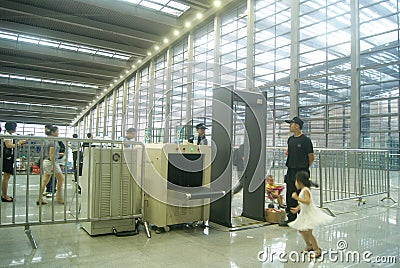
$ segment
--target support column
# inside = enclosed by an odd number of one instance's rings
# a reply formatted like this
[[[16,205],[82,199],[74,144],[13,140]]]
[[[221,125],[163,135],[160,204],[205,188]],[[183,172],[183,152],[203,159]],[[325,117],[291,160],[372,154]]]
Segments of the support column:
[[[300,13],[299,0],[291,0],[291,55],[290,78],[290,116],[291,118],[299,114],[299,100],[298,96],[299,90],[299,30],[299,17]]]
[[[166,79],[166,91],[165,96],[166,94],[165,105],[164,128],[164,133],[163,142],[165,143],[169,143],[170,141],[170,137],[169,139],[170,133],[170,121],[171,101],[171,93],[172,83],[171,79],[172,75],[172,69],[171,71],[172,65],[172,52],[171,48],[168,48],[167,53],[167,58]]]
[[[221,83],[220,68],[220,48],[221,28],[221,18],[219,14],[217,14],[214,19],[214,31],[215,35],[214,42],[214,66],[213,70],[214,72],[214,76],[213,80],[214,88],[220,87]]]
[[[360,65],[360,42],[359,19],[359,15],[358,11],[359,7],[359,0],[350,0],[351,10],[351,118],[350,137],[351,141],[350,146],[352,149],[356,149],[360,148],[361,122],[360,118],[361,114],[360,109],[360,75],[359,71]]]
[[[186,108],[186,112],[185,123],[186,127],[185,131],[186,137],[184,137],[184,139],[188,139],[188,135],[192,135],[192,128],[191,124],[188,123],[193,121],[192,120],[193,116],[192,114],[193,84],[193,72],[194,50],[194,37],[193,32],[190,32],[189,36],[188,37],[188,53],[187,80],[187,91]]]
[[[126,79],[123,84],[123,94],[122,111],[122,134],[123,136],[126,131],[125,127],[126,123],[126,119],[127,103],[127,98],[128,84],[127,79]]]
[[[247,56],[246,79],[246,90],[255,91],[256,89],[254,85],[254,39],[255,15],[254,10],[255,0],[247,0]]]
[[[149,68],[149,81],[148,100],[148,104],[149,110],[147,124],[147,128],[149,129],[150,135],[150,143],[152,143],[154,138],[153,128],[153,124],[154,104],[154,96],[155,76],[155,65],[154,58],[153,58],[150,63]]]
[[[111,139],[114,140],[116,139],[116,110],[117,112],[116,102],[118,90],[118,87],[115,87],[113,91],[112,109],[112,128]]]

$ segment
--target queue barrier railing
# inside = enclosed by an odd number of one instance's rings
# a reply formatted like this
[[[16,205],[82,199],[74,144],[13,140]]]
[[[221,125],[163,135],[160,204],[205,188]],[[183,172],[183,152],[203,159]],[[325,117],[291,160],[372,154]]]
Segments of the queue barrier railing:
[[[358,200],[358,204],[365,203],[364,197],[378,195],[387,195],[380,200],[391,200],[394,204],[396,201],[391,197],[390,172],[390,163],[391,159],[389,151],[383,150],[351,149],[334,149],[318,148],[313,150],[315,159],[310,168],[310,177],[319,190],[319,207],[328,209],[326,204],[353,199]],[[278,183],[284,183],[284,177],[286,173],[286,148],[282,147],[267,147],[267,172],[273,175]]]
[[[130,183],[139,186],[143,184],[145,170],[141,168],[144,157],[144,143],[129,141],[82,139],[73,139],[57,137],[41,137],[13,135],[13,136],[0,135],[0,154],[1,158],[0,165],[0,170],[3,170],[4,140],[12,138],[14,145],[23,140],[24,145],[16,147],[13,151],[14,155],[13,159],[14,171],[8,183],[8,195],[14,198],[14,202],[2,202],[0,209],[0,228],[17,227],[23,227],[33,249],[38,247],[31,230],[31,226],[68,223],[77,223],[81,224],[94,222],[127,219],[133,219],[139,224],[144,224],[147,237],[151,236],[148,224],[143,217],[143,194],[141,188],[129,186]],[[56,161],[63,167],[62,172],[64,179],[62,185],[62,195],[64,203],[57,202],[60,193],[56,193],[54,170],[50,180],[54,186],[46,198],[40,187],[45,177],[43,170],[44,147],[49,142],[60,142],[65,144],[65,156]],[[100,154],[96,167],[92,167],[94,161],[90,161],[93,157],[95,149]],[[129,176],[132,183],[114,175],[124,173],[124,177]],[[43,198],[48,204],[36,202]],[[133,153],[136,163],[130,163]],[[128,166],[129,174],[124,170],[122,166]],[[134,153],[126,148],[135,148]],[[95,185],[96,189],[89,189]],[[122,169],[119,173],[117,169]],[[77,147],[72,146],[74,143]]]

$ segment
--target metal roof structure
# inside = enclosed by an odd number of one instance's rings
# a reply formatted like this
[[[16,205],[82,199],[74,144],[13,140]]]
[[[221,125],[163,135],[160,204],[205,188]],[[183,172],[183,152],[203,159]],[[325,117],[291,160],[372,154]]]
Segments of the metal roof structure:
[[[172,33],[176,29],[182,29],[186,19],[194,16],[199,12],[206,12],[213,8],[213,0],[96,0],[1,0],[0,8],[0,121],[12,120],[19,122],[42,124],[49,123],[60,125],[68,125],[102,91],[124,72],[132,68],[132,64],[147,56],[147,51],[157,45],[162,44],[165,36]]]

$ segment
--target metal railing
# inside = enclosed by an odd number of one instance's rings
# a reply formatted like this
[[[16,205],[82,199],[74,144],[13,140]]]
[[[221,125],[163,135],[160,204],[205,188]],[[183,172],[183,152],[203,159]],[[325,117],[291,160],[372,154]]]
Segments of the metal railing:
[[[14,144],[23,140],[25,144],[13,150],[13,162],[14,170],[8,183],[8,195],[14,198],[13,202],[2,202],[0,210],[0,227],[11,227],[24,226],[26,234],[33,248],[37,248],[37,244],[32,234],[30,226],[62,223],[85,223],[89,224],[101,221],[133,220],[135,224],[144,223],[147,236],[151,237],[147,223],[143,218],[143,193],[139,185],[143,184],[144,171],[141,167],[144,156],[144,143],[106,140],[70,139],[66,138],[22,136],[10,136],[0,135],[0,154],[1,158],[0,169],[3,170],[3,164],[4,140],[12,138]],[[62,172],[64,178],[60,192],[56,193],[54,168],[51,180],[53,184],[52,192],[46,198],[42,190],[42,183],[45,178],[43,160],[45,143],[59,141],[65,144],[65,153],[66,157],[56,161],[63,167]],[[80,144],[75,154],[68,145],[72,143]],[[116,232],[116,228],[112,225],[110,233]],[[64,202],[60,202],[62,197]]]
[[[313,182],[318,185],[319,193],[319,204],[321,208],[325,208],[326,204],[340,201],[353,199],[357,200],[361,203],[365,197],[376,195],[387,195],[381,200],[389,199],[395,203],[395,201],[390,195],[390,185],[389,166],[391,159],[388,151],[382,150],[350,149],[314,149],[315,160],[310,169],[310,176]],[[280,147],[267,147],[267,172],[273,175],[278,183],[283,183],[284,177],[286,173],[286,148]]]

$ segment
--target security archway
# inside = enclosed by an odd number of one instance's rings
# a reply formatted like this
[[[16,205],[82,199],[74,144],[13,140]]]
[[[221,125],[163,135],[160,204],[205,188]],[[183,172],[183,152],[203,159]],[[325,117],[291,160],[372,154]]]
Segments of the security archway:
[[[266,131],[265,127],[266,117],[266,102],[264,97],[261,93],[246,91],[240,91],[222,87],[214,89],[213,96],[213,112],[212,135],[214,150],[214,159],[212,163],[211,174],[211,180],[212,188],[216,190],[225,189],[232,190],[232,157],[230,157],[232,152],[233,128],[233,108],[234,102],[238,102],[245,106],[245,126],[246,138],[244,142],[246,154],[248,156],[243,175],[245,177],[243,191],[243,207],[242,216],[259,221],[264,221],[264,213],[265,185],[264,183],[266,154],[265,153],[266,148],[265,143]],[[231,202],[232,198],[230,190],[225,196],[211,203],[210,210],[210,220],[215,223],[228,227],[232,227],[231,212]]]

